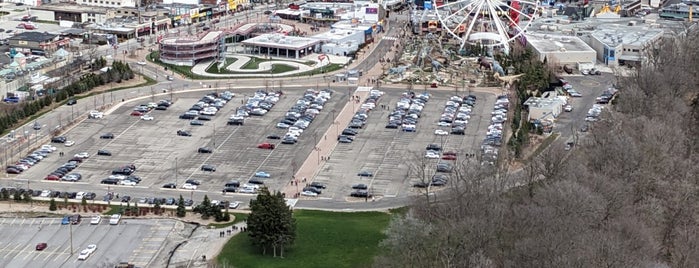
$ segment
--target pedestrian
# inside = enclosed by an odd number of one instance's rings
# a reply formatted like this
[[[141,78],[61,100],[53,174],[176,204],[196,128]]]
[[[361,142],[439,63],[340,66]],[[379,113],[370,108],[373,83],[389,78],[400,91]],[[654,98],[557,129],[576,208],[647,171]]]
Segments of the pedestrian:
[[[324,139],[327,140],[327,135],[326,136],[325,134]]]

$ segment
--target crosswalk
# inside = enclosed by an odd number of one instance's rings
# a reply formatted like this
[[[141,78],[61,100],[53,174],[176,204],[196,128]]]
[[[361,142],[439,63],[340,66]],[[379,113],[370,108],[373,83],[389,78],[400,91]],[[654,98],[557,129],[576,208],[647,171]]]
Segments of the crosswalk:
[[[388,40],[397,41],[398,39],[397,37],[389,36],[385,36],[380,39],[384,40]]]

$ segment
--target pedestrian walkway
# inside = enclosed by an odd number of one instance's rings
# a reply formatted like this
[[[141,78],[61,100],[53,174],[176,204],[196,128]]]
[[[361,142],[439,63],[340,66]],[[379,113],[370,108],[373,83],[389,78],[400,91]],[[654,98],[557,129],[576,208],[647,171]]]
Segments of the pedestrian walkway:
[[[349,123],[356,112],[360,109],[361,105],[356,105],[365,100],[372,88],[370,87],[358,87],[353,93],[341,111],[336,116],[333,122],[324,133],[323,137],[319,138],[317,143],[314,148],[313,152],[308,156],[294,176],[283,192],[289,198],[297,197],[305,185],[312,182],[317,173],[324,164],[327,158],[331,155],[338,143],[337,138],[340,133]],[[352,102],[358,102],[353,104]]]

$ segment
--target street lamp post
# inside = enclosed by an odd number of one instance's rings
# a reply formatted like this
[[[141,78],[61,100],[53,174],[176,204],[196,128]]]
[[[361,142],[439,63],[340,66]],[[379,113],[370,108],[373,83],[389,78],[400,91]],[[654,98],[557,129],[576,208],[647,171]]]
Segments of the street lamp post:
[[[175,176],[174,174],[175,180],[175,187],[177,187],[178,183],[177,178],[178,180],[178,170],[177,165],[178,159],[176,156],[175,163]]]

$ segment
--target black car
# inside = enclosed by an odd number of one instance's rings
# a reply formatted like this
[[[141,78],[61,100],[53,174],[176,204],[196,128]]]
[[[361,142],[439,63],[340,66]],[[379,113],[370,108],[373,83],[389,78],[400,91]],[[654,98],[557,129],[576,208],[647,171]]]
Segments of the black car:
[[[6,170],[6,173],[11,174],[19,174],[23,171],[21,169],[12,167],[8,167]]]
[[[277,140],[282,138],[281,137],[277,135],[269,135],[265,138],[269,139],[273,139]]]
[[[225,187],[223,190],[223,192],[236,192],[236,189],[238,188],[234,187]]]
[[[326,189],[327,186],[326,185],[319,182],[313,182],[309,184],[309,186],[314,187],[320,189]]]
[[[77,104],[77,100],[75,99],[70,99],[67,101],[67,105],[73,105]]]
[[[196,115],[190,114],[183,114],[178,117],[181,119],[186,119],[190,120],[196,118]]]
[[[168,184],[164,184],[162,187],[162,188],[175,189],[177,188],[176,184],[172,183],[166,183]]]
[[[364,190],[368,189],[368,186],[365,184],[354,184],[353,186],[352,184],[352,189],[357,189]]]
[[[106,150],[98,150],[97,155],[110,156],[113,154],[110,151]]]
[[[465,129],[462,127],[455,127],[451,129],[451,134],[458,135],[465,135]]]
[[[66,137],[62,136],[55,136],[57,137],[53,137],[51,140],[52,143],[65,143],[67,139]]]
[[[363,197],[365,198],[373,196],[367,191],[365,190],[358,190],[356,191],[351,192],[350,196],[355,197]]]
[[[128,176],[132,174],[135,170],[132,169],[128,167],[119,167],[121,168],[117,168],[112,171],[112,175],[124,175]]]
[[[248,183],[253,184],[261,185],[265,183],[261,180],[256,178],[252,178],[250,179],[249,179]]]
[[[312,192],[317,194],[321,194],[322,192],[322,190],[314,187],[305,187],[304,186],[303,191],[307,191]]]
[[[229,119],[227,123],[229,125],[243,125],[244,123],[244,119],[240,119],[236,118],[237,119]]]
[[[342,135],[346,135],[353,136],[357,135],[358,133],[356,130],[349,128],[342,130]]]
[[[211,121],[212,119],[211,117],[207,116],[205,116],[201,115],[197,117],[197,120],[204,121]]]
[[[422,182],[418,182],[414,184],[413,183],[413,187],[420,188],[426,188],[430,185],[428,183]]]
[[[213,153],[213,149],[206,147],[201,147],[198,149],[198,153]]]
[[[105,133],[101,135],[100,138],[101,139],[114,139],[114,134],[112,133]]]
[[[118,179],[114,179],[108,178],[107,179],[103,179],[101,182],[101,184],[109,184],[114,185],[118,184],[119,180]]]
[[[129,202],[131,199],[131,197],[129,196],[122,196],[121,201],[122,202]]]
[[[360,171],[357,175],[361,177],[373,177],[373,173],[369,171],[363,170],[365,171]]]
[[[216,167],[213,165],[207,164],[205,164],[201,166],[201,170],[203,171],[207,171],[214,172],[216,171]]]
[[[230,181],[225,184],[225,187],[240,187],[240,182],[238,181]]]
[[[204,124],[203,122],[195,119],[195,120],[190,121],[190,125],[203,126]]]
[[[167,110],[168,107],[159,105],[159,106],[156,107],[155,110]]]
[[[440,146],[436,144],[429,144],[426,148],[426,150],[428,150],[441,151],[442,150],[441,146]]]
[[[183,130],[177,130],[177,135],[180,136],[192,136],[192,135],[189,131]]]
[[[188,179],[187,181],[186,179],[186,183],[199,186],[201,183],[200,181],[192,179]]]

